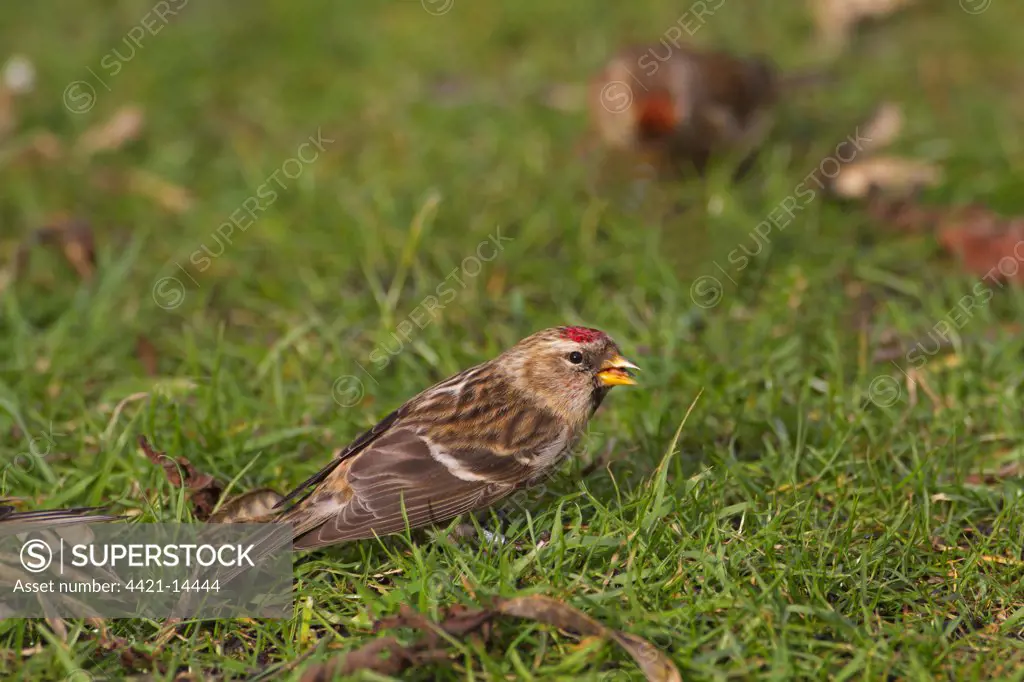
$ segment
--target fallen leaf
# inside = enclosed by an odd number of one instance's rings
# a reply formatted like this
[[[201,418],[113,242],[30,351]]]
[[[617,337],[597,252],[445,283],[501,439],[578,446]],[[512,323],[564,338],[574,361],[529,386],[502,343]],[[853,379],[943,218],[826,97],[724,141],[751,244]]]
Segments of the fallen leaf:
[[[173,183],[152,172],[136,168],[130,168],[125,170],[105,169],[97,169],[90,174],[90,181],[93,187],[106,192],[137,195],[149,200],[165,211],[175,214],[182,214],[191,209],[194,202],[189,190]]]
[[[187,458],[179,457],[175,460],[163,452],[155,451],[144,436],[138,436],[138,444],[151,462],[161,466],[170,484],[175,487],[184,488],[188,491],[195,517],[203,521],[209,518],[223,492],[223,486],[210,475],[198,472]]]
[[[341,656],[308,668],[300,678],[301,682],[325,682],[363,670],[394,676],[409,668],[450,660],[451,656],[444,644],[446,640],[453,638],[461,639],[475,633],[488,634],[492,621],[499,615],[532,620],[575,632],[584,637],[595,637],[616,642],[631,655],[650,682],[681,682],[681,676],[675,664],[649,642],[637,636],[609,628],[569,605],[544,595],[531,595],[509,599],[500,599],[490,609],[469,609],[460,605],[446,610],[438,623],[433,621],[404,604],[397,615],[379,620],[374,625],[374,632],[402,627],[412,628],[424,634],[409,645],[402,645],[394,636],[380,638]],[[288,668],[287,664],[282,668],[259,675],[255,679],[261,680],[281,674]]]
[[[2,83],[0,83],[0,142],[8,137],[16,127],[17,119],[14,107],[14,94],[12,90]]]
[[[143,335],[139,335],[136,340],[136,357],[143,366],[145,371],[148,376],[157,376],[158,372],[158,355],[156,349],[150,340]]]
[[[149,670],[153,669],[154,665],[164,674],[167,669],[166,664],[155,660],[154,655],[141,649],[125,638],[111,635],[103,628],[100,632],[97,641],[98,650],[104,653],[117,653],[122,667],[128,670],[134,670],[138,669]]]
[[[880,192],[904,195],[937,185],[942,181],[943,176],[941,168],[935,164],[896,156],[877,156],[844,164],[837,176],[832,182],[832,189],[841,197],[853,199],[863,199],[874,193]]]
[[[139,137],[143,129],[145,118],[142,108],[135,105],[128,105],[117,110],[111,118],[88,129],[80,136],[75,145],[75,151],[85,156],[90,156],[99,152],[116,150]]]
[[[500,601],[495,608],[499,613],[549,624],[564,629],[572,630],[584,636],[594,636],[611,639],[630,654],[650,682],[681,682],[681,675],[673,662],[649,642],[635,635],[609,628],[571,606],[545,595],[529,595]]]
[[[1024,242],[1024,217],[1003,218],[983,206],[973,206],[953,211],[942,221],[938,236],[939,243],[959,260],[966,271],[988,279],[1024,283],[1024,271],[1021,267],[1024,251],[1020,248]]]
[[[926,206],[909,197],[895,198],[871,195],[867,207],[868,213],[876,220],[892,230],[909,233],[934,233],[939,244],[961,262],[963,269],[981,278],[989,285],[1004,281],[1024,283],[1024,270],[1021,266],[1024,257],[1024,216],[1003,217],[986,207],[978,204],[956,207]]]
[[[403,645],[393,636],[379,638],[345,654],[309,668],[301,675],[300,682],[325,682],[362,671],[368,671],[394,676],[409,668],[450,661],[450,655],[444,644],[444,637],[463,637],[479,630],[494,617],[491,610],[472,610],[459,606],[448,609],[441,623],[434,623],[407,605],[402,605],[398,615],[374,622],[374,632],[402,627],[408,627],[421,631],[424,635],[409,645]],[[286,665],[280,670],[274,671],[273,676],[286,671],[290,666]],[[261,675],[254,679],[267,679]]]
[[[193,202],[192,196],[188,190],[169,181],[151,172],[137,169],[129,171],[128,180],[128,187],[130,191],[150,199],[162,208],[172,213],[179,214],[184,213],[191,209]]]

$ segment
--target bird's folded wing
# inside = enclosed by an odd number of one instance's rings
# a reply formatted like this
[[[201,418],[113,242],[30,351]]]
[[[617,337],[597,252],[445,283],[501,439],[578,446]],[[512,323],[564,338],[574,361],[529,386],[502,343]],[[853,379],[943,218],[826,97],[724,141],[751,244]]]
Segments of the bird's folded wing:
[[[399,419],[406,407],[404,404],[401,408],[395,410],[370,429],[364,432],[336,455],[329,464],[295,488],[274,505],[274,509],[279,509],[311,492],[315,487],[323,481],[344,461],[356,455],[384,433]]]
[[[532,469],[511,455],[499,455],[481,450],[444,451],[415,429],[398,427],[382,435],[356,456],[339,464],[307,498],[281,519],[294,524],[296,532],[295,549],[308,549],[348,540],[365,539],[447,521],[463,513],[491,504],[511,493],[517,484],[530,478]]]

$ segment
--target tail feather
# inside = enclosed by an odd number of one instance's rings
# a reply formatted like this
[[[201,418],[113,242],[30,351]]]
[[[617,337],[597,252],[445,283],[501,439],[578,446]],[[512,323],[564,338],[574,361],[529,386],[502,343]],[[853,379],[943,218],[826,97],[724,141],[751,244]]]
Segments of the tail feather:
[[[79,507],[64,509],[19,512],[5,500],[0,499],[0,524],[21,525],[30,525],[42,529],[54,527],[85,523],[113,521],[126,518],[125,516],[99,513],[106,511],[106,507]]]

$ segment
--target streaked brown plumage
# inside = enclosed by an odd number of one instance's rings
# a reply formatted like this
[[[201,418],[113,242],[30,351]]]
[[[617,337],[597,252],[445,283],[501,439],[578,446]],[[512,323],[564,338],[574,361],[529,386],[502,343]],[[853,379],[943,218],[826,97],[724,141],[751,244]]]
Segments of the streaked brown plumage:
[[[605,145],[615,150],[637,152],[661,164],[691,164],[701,171],[713,154],[739,146],[755,134],[762,115],[774,105],[779,93],[780,79],[776,66],[766,58],[756,57],[744,58],[720,51],[703,51],[687,46],[659,44],[629,46],[615,54],[590,84],[589,111],[598,136]]]
[[[559,327],[535,333],[491,361],[468,369],[421,392],[343,449],[330,464],[299,486],[278,505],[294,505],[258,520],[293,523],[296,549],[309,549],[345,541],[371,538],[446,521],[464,513],[485,507],[544,476],[563,460],[612,386],[634,384],[629,371],[637,368],[622,357],[616,344],[604,332],[580,327]]]

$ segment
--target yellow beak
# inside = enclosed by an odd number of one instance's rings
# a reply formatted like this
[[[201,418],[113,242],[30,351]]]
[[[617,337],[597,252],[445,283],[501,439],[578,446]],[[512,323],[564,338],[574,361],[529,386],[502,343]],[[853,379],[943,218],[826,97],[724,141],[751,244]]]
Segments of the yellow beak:
[[[597,374],[597,376],[601,383],[606,386],[627,385],[636,385],[637,383],[631,374],[630,370],[639,370],[639,367],[620,355],[615,355],[604,363]]]

